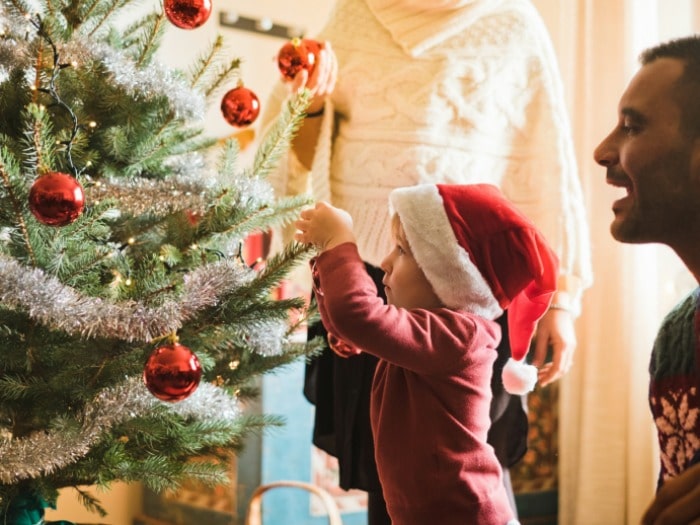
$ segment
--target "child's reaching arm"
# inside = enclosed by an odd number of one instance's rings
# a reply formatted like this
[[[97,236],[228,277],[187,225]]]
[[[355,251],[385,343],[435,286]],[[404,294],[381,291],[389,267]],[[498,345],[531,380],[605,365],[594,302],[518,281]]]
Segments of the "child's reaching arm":
[[[353,231],[353,222],[351,217],[346,211],[332,206],[324,202],[318,202],[314,208],[302,211],[300,219],[295,222],[295,227],[299,230],[294,236],[295,240],[307,244],[313,244],[320,253],[346,242],[357,243]]]
[[[294,236],[295,240],[307,244],[313,244],[320,253],[346,242],[355,243],[352,218],[347,212],[320,201],[313,209],[304,210],[300,215],[300,219],[294,223],[298,231]],[[358,349],[345,343],[329,330],[328,335],[328,344],[333,351],[342,357],[349,357],[362,352]],[[318,280],[315,269],[315,263],[312,262],[314,284]],[[319,301],[319,308],[323,310],[323,301]]]

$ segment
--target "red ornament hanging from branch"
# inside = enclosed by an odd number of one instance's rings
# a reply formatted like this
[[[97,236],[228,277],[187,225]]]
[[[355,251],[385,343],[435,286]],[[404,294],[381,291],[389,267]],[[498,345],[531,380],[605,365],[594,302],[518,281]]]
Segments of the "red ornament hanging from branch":
[[[37,178],[31,187],[28,198],[30,211],[41,223],[51,226],[64,226],[76,220],[83,211],[85,202],[83,189],[79,182],[70,175],[58,172],[51,172]]]
[[[164,9],[166,16],[171,23],[176,26],[183,29],[194,29],[199,27],[207,21],[212,11],[212,4],[211,0],[164,0]]]
[[[293,80],[296,75],[303,69],[307,70],[311,74],[315,66],[320,49],[320,43],[311,39],[306,39],[294,38],[282,46],[278,53],[278,67],[283,76],[287,80]]]
[[[199,385],[202,373],[201,365],[196,355],[187,347],[176,342],[157,347],[150,356],[145,365],[143,375],[144,382],[149,391],[160,400],[173,402],[183,400],[193,393]]]
[[[256,119],[260,110],[260,103],[256,94],[242,85],[228,91],[224,96],[221,103],[221,109],[223,116],[227,122],[233,126],[240,127],[246,126],[252,124]]]

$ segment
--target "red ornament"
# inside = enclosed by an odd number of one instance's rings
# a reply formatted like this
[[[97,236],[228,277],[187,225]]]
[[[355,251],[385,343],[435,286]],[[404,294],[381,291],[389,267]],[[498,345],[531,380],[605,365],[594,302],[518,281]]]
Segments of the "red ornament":
[[[221,110],[224,117],[227,122],[234,126],[240,127],[249,125],[255,121],[260,111],[260,103],[258,98],[254,92],[242,86],[239,86],[228,91],[224,96],[221,103]]]
[[[260,232],[252,233],[242,241],[242,257],[246,265],[252,268],[263,261],[269,252],[272,235],[272,231],[267,231],[265,232]]]
[[[342,357],[350,357],[361,354],[361,350],[351,345],[328,331],[327,337],[327,341],[329,346],[333,352]]]
[[[65,226],[78,218],[83,210],[85,202],[83,188],[77,180],[69,175],[58,172],[51,172],[36,179],[29,192],[29,207],[31,212],[41,223],[51,226]]]
[[[185,399],[197,389],[202,375],[201,365],[196,355],[187,347],[178,343],[173,343],[156,348],[147,361],[143,373],[143,380],[149,391],[157,398],[164,401],[179,401]]]
[[[212,4],[211,0],[164,0],[164,10],[167,17],[172,24],[183,29],[194,29],[204,24],[208,19],[212,10]]]
[[[310,39],[293,38],[292,40],[283,45],[278,54],[278,67],[284,78],[288,80],[293,80],[296,75],[304,68],[311,74],[315,66],[317,57],[320,51],[320,43],[314,40]]]
[[[185,215],[190,226],[195,227],[197,226],[202,216],[201,212],[195,210],[185,209]]]

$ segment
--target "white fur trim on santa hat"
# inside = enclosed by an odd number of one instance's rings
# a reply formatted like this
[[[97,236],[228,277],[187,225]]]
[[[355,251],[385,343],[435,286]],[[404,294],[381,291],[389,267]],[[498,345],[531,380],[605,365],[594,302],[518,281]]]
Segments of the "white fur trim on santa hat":
[[[390,195],[391,207],[399,216],[404,231],[414,257],[439,298],[448,307],[468,311],[492,320],[501,315],[503,312],[489,285],[471,259],[468,252],[460,245],[453,231],[437,186],[433,184],[423,184],[393,190]]]
[[[538,371],[536,367],[523,361],[519,361],[509,358],[502,371],[502,380],[505,390],[512,395],[524,395],[533,390],[537,382],[538,376]]]

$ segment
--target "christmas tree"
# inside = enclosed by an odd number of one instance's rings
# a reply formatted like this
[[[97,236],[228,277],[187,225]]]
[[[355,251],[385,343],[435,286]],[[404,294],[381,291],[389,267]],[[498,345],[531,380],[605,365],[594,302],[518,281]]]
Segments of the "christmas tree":
[[[204,111],[237,77],[239,61],[224,58],[219,38],[185,71],[163,68],[155,58],[159,43],[168,24],[191,28],[205,21],[210,2],[165,2],[165,7],[117,29],[114,21],[132,8],[130,0],[1,1],[0,18],[0,523],[19,523],[24,515],[40,516],[55,502],[59,488],[138,480],[156,491],[174,488],[187,479],[217,484],[226,481],[226,459],[241,447],[246,434],[281,422],[273,416],[246,415],[239,401],[256,394],[252,379],[313,351],[312,345],[292,342],[290,336],[309,314],[303,298],[274,299],[273,291],[294,266],[306,260],[307,248],[295,244],[261,264],[246,265],[241,248],[250,234],[288,223],[306,202],[301,198],[276,201],[265,178],[288,146],[307,101],[303,94],[292,101],[263,140],[250,167],[237,168],[238,148],[235,139],[219,146],[201,128]],[[255,94],[245,91],[237,106],[222,106],[228,120],[238,125],[248,122]],[[99,512],[99,500],[82,491],[84,505]],[[194,456],[212,458],[208,461],[186,461]]]

